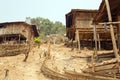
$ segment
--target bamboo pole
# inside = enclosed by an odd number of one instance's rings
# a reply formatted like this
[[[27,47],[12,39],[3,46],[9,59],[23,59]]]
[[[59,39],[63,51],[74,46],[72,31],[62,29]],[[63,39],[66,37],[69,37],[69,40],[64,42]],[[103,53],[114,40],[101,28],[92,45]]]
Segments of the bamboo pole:
[[[119,62],[119,56],[116,43],[114,32],[112,24],[110,24],[110,31],[113,45],[113,49],[116,57],[118,60]],[[110,8],[109,1],[107,0],[105,0],[106,7],[107,11],[108,17],[109,22],[112,22],[112,18]]]

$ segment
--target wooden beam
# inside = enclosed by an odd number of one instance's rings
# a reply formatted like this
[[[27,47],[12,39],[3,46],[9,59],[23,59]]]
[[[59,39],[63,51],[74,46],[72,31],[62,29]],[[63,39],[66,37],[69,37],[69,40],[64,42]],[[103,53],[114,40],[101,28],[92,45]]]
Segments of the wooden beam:
[[[120,24],[119,20],[118,22],[108,22],[102,23],[97,23],[100,25],[104,25],[106,23],[107,25],[112,24]]]

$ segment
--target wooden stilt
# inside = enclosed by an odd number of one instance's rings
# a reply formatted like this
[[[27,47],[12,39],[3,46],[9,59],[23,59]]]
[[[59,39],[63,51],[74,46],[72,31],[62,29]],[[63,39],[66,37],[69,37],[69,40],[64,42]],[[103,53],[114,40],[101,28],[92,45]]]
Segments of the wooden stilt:
[[[48,45],[47,57],[49,60],[51,57],[50,50],[51,46],[50,41]]]
[[[101,44],[99,35],[98,33],[97,38],[98,38],[99,50],[101,50]]]
[[[5,43],[7,41],[6,36],[5,34],[4,39]]]
[[[91,58],[92,67],[92,71],[95,72],[95,65],[94,61],[95,63],[94,58],[94,52]]]
[[[94,27],[94,34],[95,46],[95,54],[97,54],[97,39],[96,34],[97,36],[96,28],[96,24]]]
[[[19,44],[20,42],[20,37],[21,37],[19,33]]]
[[[81,50],[80,45],[79,33],[78,29],[77,31],[76,29],[76,39],[78,43],[78,50],[80,51]]]
[[[93,42],[92,44],[93,40],[92,38],[91,41],[91,49],[93,46]]]

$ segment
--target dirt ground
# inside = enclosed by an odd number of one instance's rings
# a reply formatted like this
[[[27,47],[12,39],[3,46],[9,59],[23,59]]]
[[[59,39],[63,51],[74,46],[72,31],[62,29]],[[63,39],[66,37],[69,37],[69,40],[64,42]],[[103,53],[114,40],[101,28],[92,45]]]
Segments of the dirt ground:
[[[52,80],[46,77],[42,74],[40,69],[43,62],[45,58],[44,56],[44,52],[46,52],[48,48],[48,44],[43,44],[39,47],[41,48],[35,47],[33,47],[30,52],[28,57],[27,62],[23,62],[24,56],[24,54],[21,54],[16,56],[4,57],[0,57],[0,80]],[[85,60],[78,58],[71,58],[71,56],[82,54],[83,56],[88,55],[90,55],[94,52],[86,49],[82,51],[80,52],[82,53],[78,53],[78,52],[75,48],[72,52],[71,49],[72,48],[68,48],[66,47],[62,44],[59,45],[51,45],[50,50],[51,59],[47,62],[48,67],[61,73],[62,73],[64,69],[73,70],[77,70],[75,71],[81,72],[81,69],[83,69],[87,68],[87,64]],[[8,77],[5,77],[6,76]]]
[[[43,75],[40,70],[42,63],[44,59],[44,57],[40,58],[39,54],[43,53],[41,52],[41,48],[38,48],[36,47],[34,48],[30,51],[29,56],[27,60],[27,62],[23,62],[24,56],[24,54],[21,54],[16,56],[4,57],[0,57],[0,80],[50,80],[45,77]],[[6,72],[8,69],[8,73],[6,78],[5,79]]]

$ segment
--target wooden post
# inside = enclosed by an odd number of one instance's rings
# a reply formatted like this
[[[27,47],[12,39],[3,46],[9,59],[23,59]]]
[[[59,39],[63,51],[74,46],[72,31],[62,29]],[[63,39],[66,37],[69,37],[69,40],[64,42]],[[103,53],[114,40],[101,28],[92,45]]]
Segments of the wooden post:
[[[95,54],[97,54],[97,36],[96,38],[97,34],[96,29],[96,24],[94,27],[94,34],[95,46]]]
[[[95,55],[95,50],[93,54],[91,57],[92,69],[93,72],[95,72],[95,64],[94,61],[95,63],[94,59]]]
[[[7,69],[5,69],[5,75],[4,80],[9,80],[8,77],[9,70]]]
[[[116,80],[118,79],[115,77],[117,77],[115,72],[113,72],[113,76],[115,79]]]
[[[6,37],[7,35],[4,36],[4,41],[6,42],[7,41]]]
[[[93,46],[93,39],[91,39],[91,49]]]
[[[50,59],[51,57],[50,51],[51,47],[51,43],[49,41],[48,46],[47,55],[47,59]]]
[[[20,44],[20,39],[21,35],[19,33],[19,42]]]
[[[80,51],[81,50],[80,45],[79,33],[79,32],[76,28],[76,39],[78,43],[78,50]]]
[[[99,35],[98,33],[97,38],[98,38],[99,50],[101,50],[101,44]]]
[[[113,49],[116,57],[119,61],[119,56],[118,52],[115,38],[114,31],[112,24],[110,24],[110,31],[113,45]],[[111,14],[110,7],[108,0],[105,0],[106,7],[107,11],[108,17],[109,22],[112,22],[112,18]]]

